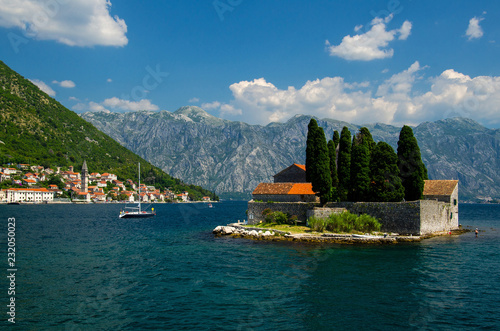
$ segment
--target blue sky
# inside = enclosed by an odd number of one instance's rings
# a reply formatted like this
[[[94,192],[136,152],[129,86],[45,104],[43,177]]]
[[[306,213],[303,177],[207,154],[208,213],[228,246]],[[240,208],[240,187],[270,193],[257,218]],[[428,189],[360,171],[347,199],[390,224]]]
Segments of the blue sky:
[[[285,121],[297,114],[308,114],[360,124],[379,122],[397,125],[418,123],[457,116],[469,117],[491,128],[500,128],[500,1],[305,1],[195,0],[172,1],[58,0],[0,0],[0,59],[25,77],[30,79],[68,108],[77,112],[94,111],[174,110],[186,105],[196,105],[218,117],[264,125],[273,121]]]

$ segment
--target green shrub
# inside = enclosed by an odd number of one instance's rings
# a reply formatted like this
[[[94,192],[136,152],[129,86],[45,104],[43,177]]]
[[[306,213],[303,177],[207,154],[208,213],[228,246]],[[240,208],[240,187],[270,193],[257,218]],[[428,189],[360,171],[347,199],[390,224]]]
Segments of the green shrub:
[[[314,217],[310,217],[308,220],[308,224],[310,228],[314,231],[318,232],[322,232],[325,230],[326,224],[325,219],[322,219]]]
[[[308,219],[309,227],[314,231],[322,232],[325,230],[336,233],[341,233],[362,232],[366,233],[367,232],[380,231],[381,225],[376,218],[373,217],[366,214],[356,215],[349,212],[345,212],[340,214],[332,214],[326,219],[319,219],[312,217]]]
[[[274,223],[279,224],[288,224],[288,216],[284,213],[280,211],[277,211],[273,213]]]
[[[262,211],[262,216],[264,216],[264,217],[269,214],[273,212],[270,208],[267,208]]]

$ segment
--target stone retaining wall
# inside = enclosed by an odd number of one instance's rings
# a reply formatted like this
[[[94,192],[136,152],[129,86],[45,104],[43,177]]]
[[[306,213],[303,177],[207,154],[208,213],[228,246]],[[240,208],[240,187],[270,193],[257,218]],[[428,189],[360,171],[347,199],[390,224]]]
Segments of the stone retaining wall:
[[[325,207],[336,208],[345,208],[355,214],[367,214],[379,219],[382,226],[382,231],[387,232],[392,232],[411,235],[426,235],[438,232],[449,232],[447,231],[458,229],[458,218],[451,217],[453,208],[451,204],[435,200],[420,200],[408,202],[350,202],[328,203]]]
[[[435,200],[423,200],[407,202],[346,202],[328,203],[323,207],[319,209],[319,203],[289,202],[278,202],[274,203],[254,202],[253,200],[248,203],[248,224],[257,224],[264,219],[262,212],[264,209],[269,208],[274,211],[280,211],[288,214],[297,216],[299,222],[305,223],[308,217],[313,216],[321,218],[325,218],[332,213],[338,213],[345,209],[354,214],[367,214],[378,219],[382,226],[381,231],[416,236],[448,231],[458,229],[458,218],[453,213],[454,208],[451,204]]]
[[[312,208],[314,209],[309,209],[307,212],[307,218],[313,217],[318,218],[328,218],[331,214],[340,213],[347,211],[347,209],[343,208],[333,208],[317,207]]]
[[[420,235],[420,201],[413,202],[350,202],[328,203],[325,207],[336,208],[344,208],[357,215],[366,214],[378,218],[382,226],[381,231],[385,232],[407,234],[416,235]]]
[[[287,214],[291,215],[296,215],[298,222],[305,223],[307,219],[307,210],[314,208],[315,206],[319,206],[319,203],[307,202],[275,202],[271,203],[265,202],[256,202],[252,200],[248,202],[248,224],[257,224],[261,221],[264,222],[264,216],[263,218],[262,213],[267,207],[274,211],[280,211]]]

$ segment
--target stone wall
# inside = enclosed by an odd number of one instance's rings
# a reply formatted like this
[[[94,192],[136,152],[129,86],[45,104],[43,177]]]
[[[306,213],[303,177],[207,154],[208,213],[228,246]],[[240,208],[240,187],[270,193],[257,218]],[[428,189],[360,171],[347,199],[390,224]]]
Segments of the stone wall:
[[[292,182],[299,183],[303,183],[307,182],[306,179],[306,172],[302,169],[296,166],[292,166],[288,168],[273,176],[274,178],[274,183],[288,183]]]
[[[378,218],[382,226],[381,231],[386,232],[403,234],[420,235],[420,201],[415,201],[413,202],[350,202],[328,203],[326,207],[337,208],[344,208],[357,215],[366,214]]]
[[[280,211],[287,214],[291,215],[296,215],[299,222],[305,223],[307,219],[307,210],[311,209],[319,205],[319,203],[305,202],[275,202],[271,203],[265,202],[256,202],[252,200],[248,202],[248,224],[257,224],[261,221],[264,221],[264,216],[263,218],[262,213],[267,207],[274,211]]]
[[[454,213],[455,205],[435,200],[421,200],[420,202],[421,220],[420,233],[424,235],[439,232],[447,231],[458,228],[458,213]]]
[[[312,208],[314,209],[309,209],[307,212],[307,218],[313,217],[318,218],[328,218],[331,214],[340,213],[347,211],[347,209],[343,208],[333,208],[317,207]]]
[[[328,203],[323,207],[319,209],[319,203],[289,202],[278,202],[274,203],[260,202],[254,202],[253,200],[248,203],[248,224],[257,224],[264,219],[262,212],[264,209],[269,208],[274,211],[281,211],[290,215],[297,215],[299,222],[305,222],[309,216],[326,217],[331,213],[336,213],[340,211],[340,208],[344,208],[354,214],[367,214],[379,219],[382,226],[380,231],[391,233],[397,233],[405,235],[427,235],[433,233],[447,231],[458,228],[458,213],[455,214],[455,205],[435,200],[423,200],[408,202],[346,202]]]

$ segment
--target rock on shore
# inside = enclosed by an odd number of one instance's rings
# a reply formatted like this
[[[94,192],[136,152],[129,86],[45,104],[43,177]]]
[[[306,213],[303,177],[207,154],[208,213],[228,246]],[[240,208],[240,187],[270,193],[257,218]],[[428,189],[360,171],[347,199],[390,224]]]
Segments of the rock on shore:
[[[274,231],[267,231],[252,229],[251,228],[247,229],[243,227],[239,226],[233,226],[229,225],[227,226],[217,226],[213,231],[214,234],[219,235],[232,235],[246,237],[253,237],[257,238],[259,237],[263,237],[276,236]]]
[[[293,234],[289,232],[280,231],[274,229],[264,230],[257,228],[245,227],[235,223],[224,226],[217,226],[212,232],[217,236],[228,236],[261,240],[272,240],[277,241],[279,240],[318,243],[348,243],[352,244],[356,243],[371,244],[385,244],[405,242],[412,242],[419,241],[423,238],[419,236],[401,236],[397,234],[393,234],[384,236],[345,234],[334,234],[330,233],[314,234],[307,233]]]

